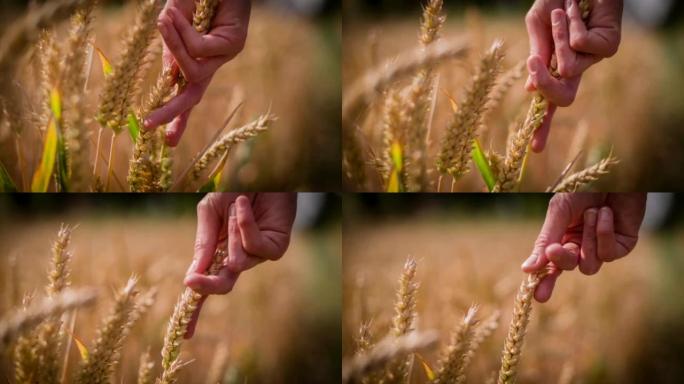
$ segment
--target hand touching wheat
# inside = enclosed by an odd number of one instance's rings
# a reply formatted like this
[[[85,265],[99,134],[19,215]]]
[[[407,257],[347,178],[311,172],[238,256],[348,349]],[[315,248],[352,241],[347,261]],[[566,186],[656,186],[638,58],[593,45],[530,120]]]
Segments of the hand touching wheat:
[[[296,193],[258,193],[243,195],[235,193],[209,193],[197,206],[198,222],[193,262],[186,273],[185,284],[200,294],[205,295],[200,301],[188,325],[187,338],[192,337],[199,314],[206,295],[215,294],[225,294],[231,291],[241,272],[250,269],[267,260],[277,260],[284,254],[288,247],[296,209]],[[225,266],[215,275],[204,275],[212,262],[216,248],[227,246],[228,257]]]
[[[198,32],[192,22],[195,0],[168,0],[158,20],[158,27],[164,40],[163,63],[166,68],[177,66],[187,83],[181,91],[164,105],[151,113],[144,122],[145,129],[153,129],[162,124],[171,123],[166,130],[166,143],[171,146],[177,145],[185,129],[192,108],[200,102],[214,74],[222,65],[231,60],[243,49],[247,34],[251,5],[251,0],[220,1],[206,35]]]
[[[550,123],[557,106],[565,107],[571,105],[577,93],[583,72],[603,59],[613,56],[617,52],[621,37],[621,24],[623,5],[623,0],[614,0],[590,1],[590,11],[581,8],[577,0],[536,0],[527,15],[526,22],[530,44],[530,55],[527,62],[529,75],[526,85],[528,91],[539,91],[550,101],[545,121],[535,134],[531,148],[538,153],[544,149],[550,129]],[[548,69],[553,53],[556,57],[558,77],[554,77]]]
[[[578,267],[583,274],[590,275],[597,273],[604,262],[610,262],[625,256],[637,245],[639,229],[645,213],[646,193],[611,193],[607,194],[589,193],[561,193],[554,196],[549,203],[546,218],[537,239],[531,256],[523,263],[522,270],[528,273],[538,272],[546,268],[550,271],[540,283],[535,292],[535,299],[540,302],[545,302],[550,298],[557,278],[563,270],[571,271]]]

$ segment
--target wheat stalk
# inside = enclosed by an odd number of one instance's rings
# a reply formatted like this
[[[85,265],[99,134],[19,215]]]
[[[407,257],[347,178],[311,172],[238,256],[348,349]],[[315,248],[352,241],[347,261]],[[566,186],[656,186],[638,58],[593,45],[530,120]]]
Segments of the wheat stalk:
[[[437,163],[438,172],[451,175],[454,179],[458,179],[466,172],[469,162],[472,144],[477,134],[477,129],[481,123],[482,116],[487,107],[488,96],[495,82],[500,69],[503,57],[502,42],[497,40],[481,60],[478,70],[466,92],[465,97],[448,126]]]
[[[210,364],[206,382],[208,384],[215,384],[222,383],[228,366],[229,358],[229,351],[228,346],[224,343],[220,343],[215,350],[211,364]]]
[[[501,360],[501,366],[498,377],[498,384],[514,383],[516,380],[517,369],[522,351],[523,343],[532,308],[532,302],[534,293],[537,286],[545,273],[529,274],[521,284],[514,303],[513,314],[505,342]]]
[[[97,332],[97,338],[86,360],[81,363],[75,382],[79,384],[104,383],[109,383],[115,366],[118,362],[123,341],[128,334],[133,321],[132,315],[136,307],[136,298],[138,294],[136,277],[132,277],[116,296],[114,305],[110,313],[104,320]]]
[[[474,306],[469,308],[460,325],[454,334],[450,343],[440,363],[440,367],[433,382],[441,384],[448,383],[463,383],[465,380],[465,372],[473,353],[473,340],[476,334],[476,327],[477,321],[475,318],[478,308]]]
[[[81,289],[77,290],[67,290],[51,298],[47,298],[37,303],[30,304],[25,310],[8,315],[0,319],[0,350],[6,348],[12,340],[51,316],[57,315],[73,309],[90,305],[95,301],[96,295],[95,291],[91,289]]]
[[[371,350],[366,353],[356,355],[349,360],[343,361],[342,380],[343,383],[358,383],[364,376],[385,366],[390,362],[403,357],[416,351],[432,347],[436,344],[438,337],[435,331],[429,331],[427,332],[411,332],[405,335],[398,337],[388,337],[377,343]]]
[[[172,315],[169,321],[161,353],[162,359],[162,367],[163,371],[158,381],[162,383],[171,383],[175,382],[180,363],[179,356],[183,337],[187,331],[187,327],[202,295],[194,291],[190,288],[186,288],[177,302]],[[212,263],[207,272],[208,275],[216,275],[222,266],[225,255],[224,250],[216,249]]]
[[[212,161],[222,156],[230,151],[232,147],[239,143],[247,140],[267,130],[277,119],[275,115],[267,113],[254,121],[242,127],[233,130],[227,133],[217,140],[204,154],[197,162],[194,166],[192,171],[193,179],[197,180],[202,172],[207,168]]]
[[[586,185],[596,181],[603,175],[608,174],[613,166],[619,163],[619,160],[611,154],[597,163],[585,169],[568,176],[557,185],[553,190],[553,192],[575,192]]]

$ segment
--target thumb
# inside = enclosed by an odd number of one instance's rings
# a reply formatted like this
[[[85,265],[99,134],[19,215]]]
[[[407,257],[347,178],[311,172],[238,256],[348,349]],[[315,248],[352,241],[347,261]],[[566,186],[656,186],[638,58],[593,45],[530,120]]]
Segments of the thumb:
[[[549,263],[546,253],[546,249],[548,245],[561,242],[562,238],[571,222],[572,216],[571,208],[566,196],[557,194],[550,200],[545,220],[541,230],[535,242],[532,253],[522,265],[522,270],[527,273],[537,272]]]

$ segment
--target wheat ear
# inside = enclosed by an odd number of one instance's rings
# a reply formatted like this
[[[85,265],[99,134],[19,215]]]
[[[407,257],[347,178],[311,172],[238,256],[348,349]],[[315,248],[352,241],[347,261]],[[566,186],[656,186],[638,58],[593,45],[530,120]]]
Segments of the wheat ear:
[[[233,130],[227,133],[217,140],[197,162],[193,168],[192,174],[194,180],[197,180],[203,171],[209,166],[211,162],[229,152],[234,145],[247,140],[267,130],[278,118],[274,115],[269,113],[259,117],[258,119],[242,127]]]
[[[518,365],[520,360],[524,339],[532,308],[532,302],[534,293],[536,288],[544,274],[530,274],[522,282],[514,302],[513,315],[505,341],[501,359],[501,366],[498,377],[498,384],[515,383],[516,379]]]
[[[413,332],[396,338],[392,337],[388,337],[379,342],[369,351],[363,354],[358,354],[350,359],[343,362],[342,377],[342,383],[357,383],[366,375],[382,368],[392,361],[403,357],[416,351],[432,347],[436,344],[438,337],[435,331],[427,332]]]
[[[415,277],[417,264],[414,259],[409,258],[405,263],[400,277],[395,299],[393,325],[390,333],[395,337],[399,337],[407,334],[413,331],[414,322],[416,317],[416,296],[419,285],[415,281]],[[402,381],[408,376],[411,363],[410,357],[404,357],[393,362],[385,372],[386,380],[390,382]]]
[[[524,160],[529,151],[529,146],[535,131],[543,119],[546,111],[545,100],[538,103],[533,102],[530,106],[526,119],[522,122],[518,123],[518,127],[513,133],[509,141],[504,162],[495,186],[493,192],[512,192],[518,184]]]
[[[64,120],[63,124],[68,158],[67,166],[70,178],[70,188],[75,191],[85,191],[90,183],[87,177],[89,173],[89,132],[86,125],[86,99],[84,95],[84,88],[87,77],[86,68],[88,68],[87,63],[88,40],[91,34],[91,26],[93,18],[93,10],[97,2],[96,0],[89,0],[76,10],[72,17],[67,52],[64,60],[62,78],[62,88],[64,103]]]
[[[440,362],[440,367],[433,382],[441,384],[446,383],[463,383],[465,380],[465,371],[473,354],[473,340],[476,334],[476,327],[477,321],[475,317],[477,312],[477,307],[474,306],[469,308],[463,320],[454,334],[450,343]]]
[[[152,384],[153,380],[152,371],[154,367],[154,362],[151,357],[150,348],[148,347],[145,352],[141,355],[138,372],[137,380],[137,384]]]
[[[189,288],[186,288],[177,302],[168,324],[163,346],[161,351],[163,372],[158,380],[162,383],[172,383],[176,381],[176,377],[180,362],[179,357],[182,339],[187,331],[187,327],[202,295]],[[225,252],[221,250],[217,250],[212,263],[207,272],[208,275],[216,275],[222,266],[225,256]]]
[[[401,108],[402,100],[399,91],[391,89],[387,91],[384,103],[384,108],[381,127],[383,151],[374,164],[384,183],[387,184],[389,180],[391,172],[395,167],[393,159],[393,146],[398,146],[402,149],[402,144],[406,142],[405,137],[405,130],[403,126],[402,112]],[[405,179],[402,171],[399,175],[400,190],[405,190]]]
[[[502,42],[497,40],[481,60],[478,70],[466,92],[465,97],[448,126],[447,130],[437,162],[437,168],[441,173],[451,175],[454,179],[458,179],[467,171],[473,142],[477,133],[477,129],[481,123],[482,116],[486,109],[489,94],[498,76],[503,58]]]
[[[401,116],[405,118],[404,125],[406,142],[404,152],[406,160],[405,171],[407,191],[416,192],[427,188],[427,166],[426,162],[427,152],[427,131],[428,115],[432,100],[434,78],[431,67],[423,67],[415,75],[404,96],[403,112]],[[424,8],[422,16],[420,41],[425,49],[438,39],[439,33],[446,18],[442,13],[443,0],[430,0]]]
[[[96,295],[95,291],[91,289],[80,289],[78,290],[67,290],[51,298],[47,298],[37,303],[32,303],[24,310],[7,316],[0,319],[0,350],[6,348],[12,340],[51,316],[60,314],[68,311],[72,309],[90,305],[95,301]]]
[[[62,323],[60,316],[51,316],[38,326],[33,335],[33,346],[31,354],[41,368],[37,373],[37,382],[44,384],[59,384],[60,370],[60,350],[63,333],[61,329]],[[69,263],[72,256],[68,249],[71,237],[72,228],[62,224],[52,247],[51,269],[48,275],[48,284],[46,288],[47,297],[53,298],[69,286]]]
[[[141,70],[150,43],[153,39],[157,20],[163,2],[159,0],[143,0],[136,20],[131,31],[124,44],[123,52],[119,60],[114,66],[112,74],[106,78],[104,88],[100,97],[100,104],[97,119],[100,124],[110,128],[117,133],[125,126],[127,119],[140,78]]]
[[[585,186],[598,180],[601,176],[609,173],[612,167],[619,163],[619,160],[611,154],[597,163],[583,170],[568,176],[553,189],[553,192],[575,192]]]
[[[110,383],[110,378],[119,359],[123,341],[129,332],[133,321],[132,316],[136,306],[136,298],[138,294],[136,277],[132,277],[116,296],[114,305],[110,313],[105,319],[97,332],[97,337],[86,360],[81,363],[75,382],[79,384]]]

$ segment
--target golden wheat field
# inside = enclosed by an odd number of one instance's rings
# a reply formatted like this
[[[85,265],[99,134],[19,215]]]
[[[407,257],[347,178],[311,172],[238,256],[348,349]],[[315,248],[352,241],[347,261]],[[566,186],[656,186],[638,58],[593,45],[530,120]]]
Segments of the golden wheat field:
[[[473,196],[447,199],[434,196],[377,199],[369,196],[345,201],[343,249],[343,357],[349,360],[358,348],[360,325],[370,323],[369,332],[371,341],[378,344],[392,329],[404,262],[409,258],[416,261],[414,283],[418,284],[415,299],[416,317],[412,327],[419,331],[437,330],[437,345],[422,350],[414,357],[410,383],[429,382],[421,359],[435,372],[439,372],[446,347],[470,306],[478,305],[477,324],[486,324],[495,311],[500,311],[498,326],[475,351],[465,373],[465,382],[480,383],[496,380],[516,293],[525,276],[519,265],[529,254],[542,222],[548,197],[529,195],[488,198]],[[606,265],[595,276],[584,276],[577,271],[561,274],[551,300],[544,304],[532,303],[531,317],[518,366],[517,383],[675,383],[681,380],[682,370],[679,355],[684,327],[680,285],[677,281],[684,265],[681,254],[683,250],[681,208],[678,209],[677,225],[658,231],[645,229],[635,250],[625,258]],[[363,382],[374,382],[371,375]]]
[[[95,306],[77,309],[72,333],[92,352],[97,329],[113,306],[115,290],[119,292],[131,275],[136,275],[141,296],[153,288],[157,294],[147,312],[136,322],[122,344],[121,357],[111,378],[103,377],[102,382],[137,383],[140,357],[148,348],[153,362],[152,380],[160,374],[160,352],[167,325],[175,304],[184,288],[182,280],[192,256],[195,228],[195,206],[200,197],[189,195],[184,197],[166,198],[160,196],[131,202],[123,197],[105,199],[71,198],[42,199],[16,196],[0,198],[0,279],[2,290],[0,297],[0,318],[20,309],[23,295],[32,294],[34,302],[44,297],[51,257],[51,250],[61,223],[75,226],[68,249],[73,255],[68,265],[72,289],[94,287],[99,292]],[[339,375],[340,283],[340,246],[339,199],[330,196],[316,220],[309,214],[317,210],[306,197],[300,199],[300,210],[309,211],[295,229],[289,249],[281,261],[265,263],[241,275],[233,291],[225,296],[210,297],[204,305],[195,337],[182,343],[179,359],[190,364],[180,368],[178,383],[246,383],[324,382]],[[0,376],[3,382],[14,383],[14,364],[16,360],[10,348],[1,353]],[[73,343],[68,356],[60,355],[67,363],[67,382],[73,382],[81,356]]]
[[[633,22],[629,15],[624,14],[622,30],[622,41],[616,55],[593,66],[584,75],[575,101],[569,108],[560,108],[555,115],[546,149],[541,153],[531,153],[525,159],[518,189],[522,191],[544,191],[554,186],[568,165],[577,157],[570,173],[584,169],[611,155],[620,160],[607,173],[582,189],[616,191],[644,191],[677,188],[680,184],[676,169],[682,165],[682,102],[673,90],[684,82],[682,71],[684,44],[681,22],[666,29],[649,29]],[[512,81],[510,90],[483,115],[478,131],[479,144],[496,177],[498,157],[505,156],[510,145],[509,132],[527,111],[533,96],[522,88],[528,71],[524,67],[529,48],[524,19],[525,5],[521,3],[493,6],[464,5],[460,2],[445,2],[441,15],[446,16],[434,45],[445,44],[431,52],[449,52],[449,44],[468,46],[467,54],[447,54],[451,59],[437,59],[431,68],[434,82],[428,97],[426,165],[428,172],[421,191],[486,191],[487,187],[477,167],[471,162],[466,173],[454,181],[448,174],[439,172],[438,167],[448,128],[460,109],[470,107],[467,93],[490,47],[499,38],[503,43],[503,59],[492,94],[497,94],[502,82]],[[401,66],[407,56],[419,57],[421,29],[421,12],[430,2],[404,2],[400,11],[380,6],[363,8],[358,1],[349,3],[344,18],[342,70],[343,100],[347,101],[368,74],[387,74]],[[385,131],[393,125],[390,95],[398,93],[406,100],[412,81],[414,91],[421,72],[410,71],[377,88],[375,95],[363,101],[370,101],[345,124],[346,134],[356,133],[364,172],[366,176],[363,182],[358,181],[358,171],[348,171],[350,154],[346,152],[345,186],[349,190],[395,191],[388,168],[399,168],[411,178],[411,162],[420,164],[423,155],[412,158],[405,148],[388,147]],[[401,148],[404,160],[401,164],[392,159]],[[511,78],[519,64],[522,73]],[[404,101],[404,110],[415,104]],[[650,172],[656,167],[660,170],[656,175]]]
[[[237,57],[219,69],[200,103],[193,110],[185,133],[179,145],[168,154],[153,151],[151,156],[164,173],[170,172],[171,179],[151,189],[178,191],[196,191],[223,168],[216,190],[331,190],[339,185],[339,150],[320,151],[319,148],[339,148],[339,111],[332,106],[339,104],[339,45],[341,30],[336,14],[306,17],[258,2],[253,6],[245,48]],[[104,99],[105,77],[114,77],[130,36],[141,29],[140,10],[153,1],[136,1],[119,2],[99,1],[90,14],[89,33],[79,57],[86,57],[83,72],[87,80],[80,98],[86,149],[69,154],[69,145],[77,149],[68,134],[69,112],[75,108],[61,86],[67,77],[48,87],[61,94],[64,113],[64,137],[67,149],[67,183],[58,182],[59,150],[55,167],[55,179],[46,189],[81,191],[99,190],[116,191],[141,190],[127,180],[131,161],[138,158],[125,111],[119,127],[124,127],[112,142],[113,130],[98,123]],[[37,190],[34,180],[43,156],[50,113],[44,72],[51,62],[62,62],[62,68],[71,68],[68,54],[72,21],[64,18],[48,30],[59,54],[54,57],[49,49],[41,48],[40,29],[32,31],[32,41],[25,53],[11,57],[17,70],[3,74],[2,92],[10,101],[6,102],[0,132],[0,160],[18,190]],[[161,71],[161,36],[154,26],[146,53],[138,66],[137,86],[118,88],[118,93],[127,93],[132,112],[142,107]],[[196,179],[183,176],[195,157],[216,140],[215,136],[232,114],[223,135],[267,116],[265,129],[238,139],[236,144],[210,161],[203,174]],[[32,12],[7,6],[3,8],[3,37],[9,34],[11,23]],[[104,75],[98,49],[107,58],[114,69],[113,75]],[[76,163],[87,164],[76,179]],[[48,69],[48,78],[63,72]],[[228,152],[228,158],[221,168],[222,154]],[[16,104],[22,106],[15,111],[10,106]],[[156,17],[148,18],[153,24]]]

